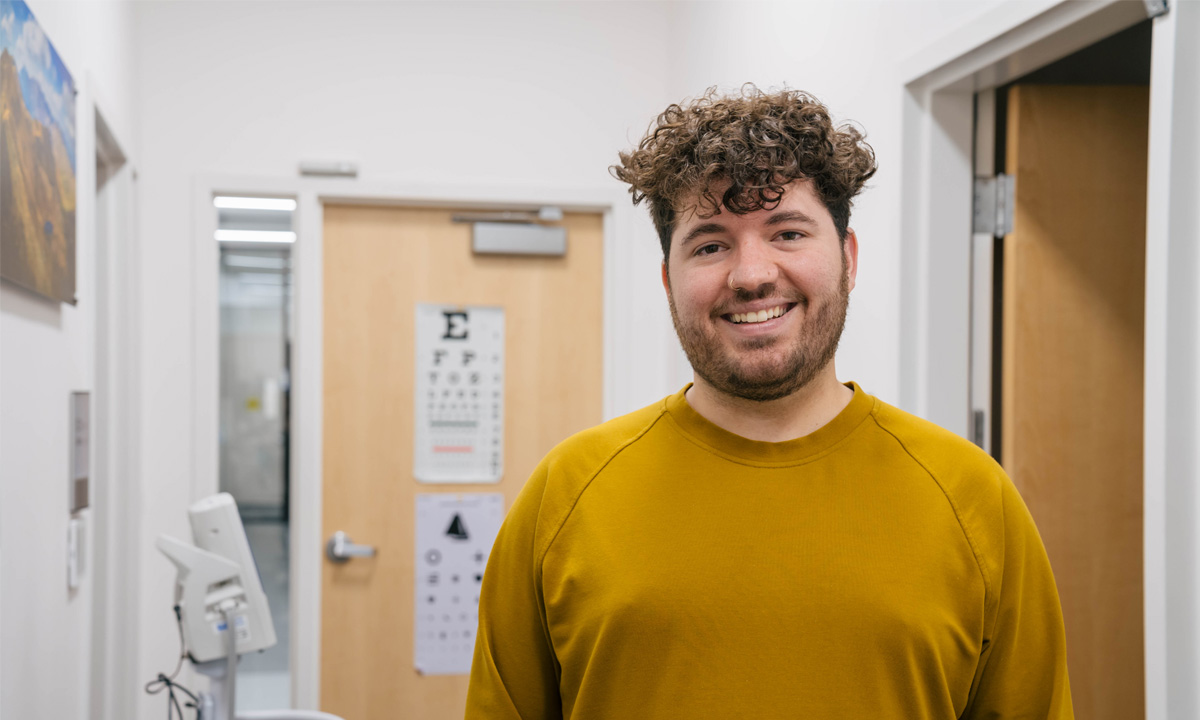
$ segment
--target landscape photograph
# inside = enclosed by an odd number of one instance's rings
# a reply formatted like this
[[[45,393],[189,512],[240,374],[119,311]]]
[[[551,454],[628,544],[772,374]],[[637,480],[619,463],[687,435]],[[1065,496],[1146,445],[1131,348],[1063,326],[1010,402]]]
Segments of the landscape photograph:
[[[76,204],[75,129],[75,82],[26,4],[21,0],[0,0],[0,277],[47,298],[73,304],[75,300],[75,208]]]

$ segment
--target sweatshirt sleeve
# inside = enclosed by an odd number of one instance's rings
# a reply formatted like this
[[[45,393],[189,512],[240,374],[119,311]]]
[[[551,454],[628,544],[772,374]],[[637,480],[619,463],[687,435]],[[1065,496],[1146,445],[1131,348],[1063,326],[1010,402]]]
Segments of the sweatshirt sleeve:
[[[998,596],[994,618],[986,635],[968,706],[963,718],[974,720],[1072,720],[1073,714],[1068,676],[1065,633],[1060,603],[1048,557],[1029,511],[1009,479],[1002,478],[1001,498],[1003,538],[994,591]]]
[[[559,668],[549,638],[542,592],[538,536],[539,517],[546,484],[546,472],[543,464],[520,492],[506,517],[488,559],[479,599],[479,623],[467,697],[465,720],[546,720],[562,718],[558,679]]]

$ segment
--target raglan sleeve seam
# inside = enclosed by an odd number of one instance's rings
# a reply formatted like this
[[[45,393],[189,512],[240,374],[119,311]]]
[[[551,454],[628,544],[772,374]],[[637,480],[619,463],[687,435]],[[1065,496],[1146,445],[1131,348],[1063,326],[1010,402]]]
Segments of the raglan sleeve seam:
[[[659,421],[665,413],[665,408],[654,416],[646,425],[630,438],[618,445],[616,449],[600,463],[578,490],[572,500],[569,508],[563,514],[553,531],[545,542],[545,547],[536,551],[538,579],[540,584],[544,568],[544,561],[546,556],[578,505],[583,495],[605,468],[623,452],[647,434]]]
[[[899,436],[885,425],[873,412],[872,416],[877,427],[892,437],[900,446],[903,451],[927,473],[945,497],[955,517],[961,531],[970,549],[984,584],[985,596],[985,607],[990,607],[997,601],[995,584],[988,574],[977,543],[968,529],[957,504],[951,494],[930,467],[915,454]]]

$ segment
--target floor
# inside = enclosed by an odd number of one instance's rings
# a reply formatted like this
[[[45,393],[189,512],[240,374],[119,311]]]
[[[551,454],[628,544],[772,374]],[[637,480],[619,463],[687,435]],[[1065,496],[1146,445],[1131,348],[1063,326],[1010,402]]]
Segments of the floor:
[[[289,620],[290,614],[289,592],[289,535],[287,522],[250,520],[245,522],[246,533],[269,605],[278,643],[269,649],[243,656],[239,662],[236,690],[237,710],[263,710],[291,708],[289,664],[290,644]]]

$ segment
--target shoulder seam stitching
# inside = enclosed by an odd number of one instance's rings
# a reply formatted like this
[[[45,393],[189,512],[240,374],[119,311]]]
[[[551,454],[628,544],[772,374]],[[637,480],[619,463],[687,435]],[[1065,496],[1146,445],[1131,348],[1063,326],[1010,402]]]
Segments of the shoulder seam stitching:
[[[904,451],[915,462],[921,466],[942,492],[953,512],[966,541],[971,550],[984,583],[986,597],[990,600],[995,600],[995,595],[993,585],[986,571],[975,542],[966,527],[956,503],[942,483],[925,462],[916,456],[899,436],[882,423],[873,408],[871,416],[877,427],[895,439]],[[985,607],[989,603],[985,602]]]
[[[541,550],[537,559],[538,574],[544,574],[544,560],[568,520],[573,513],[583,495],[597,476],[622,452],[642,437],[659,422],[666,412],[665,401],[663,408],[639,431],[632,437],[617,447],[596,469],[582,486],[548,541],[545,548]]]

